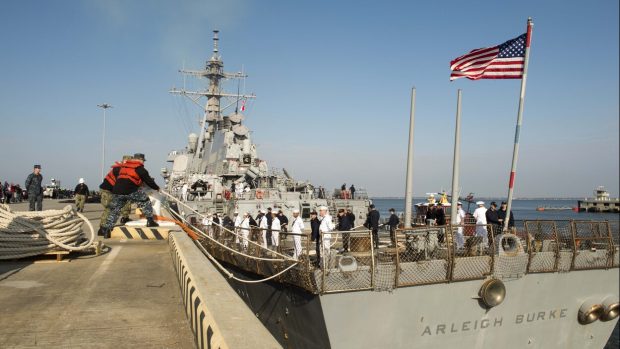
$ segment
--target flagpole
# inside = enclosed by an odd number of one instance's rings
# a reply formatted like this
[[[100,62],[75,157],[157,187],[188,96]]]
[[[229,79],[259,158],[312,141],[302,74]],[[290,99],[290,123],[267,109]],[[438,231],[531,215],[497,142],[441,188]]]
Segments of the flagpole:
[[[461,96],[462,92],[461,89],[458,89],[457,96],[457,104],[456,117],[455,130],[454,151],[453,166],[452,189],[451,212],[451,217],[450,221],[452,225],[456,225],[457,223],[459,183],[460,150],[460,136],[461,114]]]
[[[527,72],[528,71],[530,46],[533,23],[531,17],[527,21],[527,30],[524,63],[523,74],[521,84],[520,94],[516,127],[511,169],[509,180],[509,188],[508,192],[506,216],[503,223],[503,230],[506,231],[510,220],[510,212],[511,214],[515,177],[518,157],[519,149],[519,142],[522,123],[523,108],[526,88]]]
[[[414,140],[414,130],[416,89],[414,86],[411,91],[410,119],[408,149],[407,161],[406,182],[405,204],[404,227],[406,229],[411,228],[412,218],[413,183],[413,162]]]

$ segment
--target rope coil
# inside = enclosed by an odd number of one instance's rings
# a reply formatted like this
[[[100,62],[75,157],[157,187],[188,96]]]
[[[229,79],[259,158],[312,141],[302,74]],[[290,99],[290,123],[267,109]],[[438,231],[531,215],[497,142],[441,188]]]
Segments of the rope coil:
[[[0,205],[0,260],[15,259],[34,256],[54,251],[59,249],[71,251],[82,251],[93,247],[96,237],[92,224],[84,215],[74,211],[70,205],[60,210],[31,211],[23,212],[18,211],[12,212],[8,205]],[[82,226],[85,221],[90,232],[85,241],[81,239],[85,235]]]

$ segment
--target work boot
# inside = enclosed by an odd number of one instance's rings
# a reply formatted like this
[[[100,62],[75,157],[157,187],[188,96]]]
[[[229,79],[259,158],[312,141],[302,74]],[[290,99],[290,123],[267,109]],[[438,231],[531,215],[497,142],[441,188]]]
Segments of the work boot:
[[[103,228],[103,235],[104,239],[109,239],[111,236],[111,230],[113,229],[107,228]]]
[[[128,217],[123,217],[120,219],[120,223],[123,225],[127,224],[126,223],[131,221],[132,220]]]
[[[149,218],[147,218],[146,228],[147,227],[157,227],[160,225],[151,217]]]

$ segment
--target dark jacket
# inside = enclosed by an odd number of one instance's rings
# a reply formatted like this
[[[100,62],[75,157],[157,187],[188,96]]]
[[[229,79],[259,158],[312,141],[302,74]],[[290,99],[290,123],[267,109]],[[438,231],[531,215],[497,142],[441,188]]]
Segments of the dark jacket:
[[[41,174],[35,175],[34,173],[30,173],[27,178],[25,182],[25,188],[27,191],[29,195],[37,195],[42,194],[43,191],[42,184],[43,179]]]
[[[283,214],[279,215],[278,214],[278,218],[279,220],[281,225],[283,225],[287,226],[289,222],[288,218]]]
[[[500,225],[498,214],[498,212],[499,211],[490,209],[486,211],[486,216],[487,224]]]
[[[311,240],[314,241],[319,239],[320,235],[319,231],[320,223],[321,223],[319,219],[317,218],[313,218],[310,220],[311,230]]]
[[[249,216],[249,222],[250,226],[256,227],[257,225],[258,227],[257,219],[256,221],[253,217]],[[258,220],[258,217],[257,218]]]
[[[506,211],[505,211],[500,208],[497,212],[498,219],[500,219],[505,220],[506,218]],[[514,227],[514,217],[512,209],[510,213],[510,218],[508,224],[509,227]]]
[[[395,214],[391,214],[389,218],[388,224],[392,230],[397,228],[399,224],[399,220],[398,216],[394,213]]]
[[[374,229],[378,229],[379,224],[380,216],[379,212],[375,209],[374,209],[369,212],[369,214],[368,219],[370,228]]]
[[[431,206],[429,206],[428,210],[427,208],[426,219],[431,220],[437,219],[436,218],[436,210],[435,208],[431,208]]]
[[[350,222],[352,227],[355,227],[355,214],[354,214],[351,212],[346,214],[349,219]]]
[[[128,179],[118,177],[112,191],[114,194],[127,195],[135,192],[140,188],[134,183]],[[142,166],[140,166],[135,169],[136,174],[139,176],[143,183],[155,190],[159,190],[159,186],[155,182],[150,176],[147,170]]]
[[[112,192],[113,188],[113,184],[108,181],[108,180],[104,178],[103,182],[100,184],[99,188],[103,190],[106,190]],[[120,167],[113,167],[110,171],[114,177],[115,178],[117,178],[119,174],[120,170]]]
[[[347,214],[343,214],[345,215],[338,216],[338,230],[341,231],[348,231],[352,229],[353,227]]]
[[[89,194],[89,189],[87,185],[83,183],[80,183],[75,187],[74,192],[75,195],[83,195],[88,196]]]
[[[445,225],[446,223],[445,210],[444,212],[443,208],[438,208],[435,210],[435,214],[436,224],[439,225]]]

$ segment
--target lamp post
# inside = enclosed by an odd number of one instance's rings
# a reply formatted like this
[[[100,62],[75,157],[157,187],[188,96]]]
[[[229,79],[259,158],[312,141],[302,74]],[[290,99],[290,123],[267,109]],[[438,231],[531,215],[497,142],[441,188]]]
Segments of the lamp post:
[[[104,103],[97,106],[103,109],[103,125],[102,146],[102,153],[101,174],[101,178],[103,181],[104,176],[105,156],[105,140],[106,120],[106,111],[108,108],[112,108],[112,106],[106,103]]]

